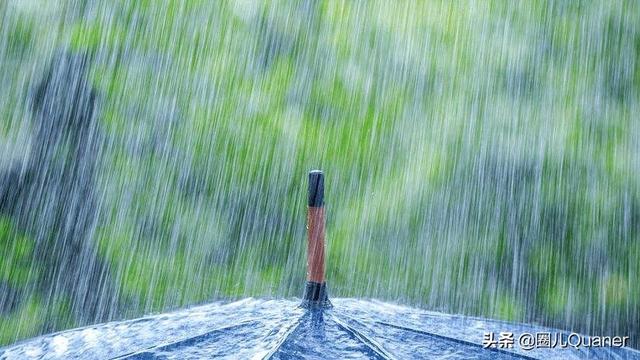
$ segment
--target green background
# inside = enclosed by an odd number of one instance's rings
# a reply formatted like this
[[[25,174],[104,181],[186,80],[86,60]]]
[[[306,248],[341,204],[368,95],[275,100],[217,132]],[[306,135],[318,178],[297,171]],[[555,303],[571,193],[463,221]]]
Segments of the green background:
[[[326,172],[327,240],[327,276],[331,296],[376,298],[443,311],[544,324],[591,333],[638,337],[640,318],[640,198],[638,193],[640,64],[640,8],[635,1],[460,1],[294,2],[212,1],[0,1],[0,86],[4,90],[0,102],[0,166],[26,157],[31,117],[25,101],[29,89],[39,80],[57,50],[69,48],[92,56],[91,81],[99,93],[98,118],[108,142],[101,154],[96,192],[101,194],[100,221],[92,241],[101,259],[107,262],[117,290],[113,319],[127,318],[221,298],[301,296],[305,274],[305,220],[306,172],[317,167]],[[19,306],[0,317],[0,344],[90,322],[71,313],[66,298],[48,298],[31,286],[47,269],[31,260],[34,242],[6,217],[0,218],[0,281],[29,294]]]

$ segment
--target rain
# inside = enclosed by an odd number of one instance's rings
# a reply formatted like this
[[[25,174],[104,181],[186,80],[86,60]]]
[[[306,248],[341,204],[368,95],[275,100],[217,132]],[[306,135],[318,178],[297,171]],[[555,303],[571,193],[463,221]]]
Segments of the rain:
[[[414,315],[413,330],[423,325],[418,320],[441,314],[455,323],[445,337],[482,345],[482,332],[468,333],[469,319],[494,319],[510,326],[478,321],[477,327],[499,333],[519,324],[595,336],[628,336],[627,348],[640,348],[640,73],[640,3],[633,1],[430,1],[86,0],[0,0],[0,347],[1,359],[3,348],[45,334],[104,323],[124,321],[130,341],[150,335],[154,328],[135,328],[135,319],[149,315],[152,322],[165,315],[194,328],[193,336],[235,320],[187,321],[195,313],[245,316],[239,326],[263,309],[261,326],[276,328],[255,353],[280,359],[305,354],[299,341],[285,341],[291,333],[330,338],[352,349],[363,348],[366,358],[410,358],[412,353],[380,340],[366,321],[384,317],[390,311]],[[307,280],[307,190],[309,170],[323,170],[326,231],[326,287],[333,306],[321,321],[331,331],[318,335],[311,313],[297,307]],[[414,333],[416,345],[429,340],[425,333]],[[157,345],[161,338],[148,337],[144,346]],[[132,348],[122,354],[145,355]],[[419,330],[437,334],[436,326]],[[298,318],[293,326],[284,317]]]

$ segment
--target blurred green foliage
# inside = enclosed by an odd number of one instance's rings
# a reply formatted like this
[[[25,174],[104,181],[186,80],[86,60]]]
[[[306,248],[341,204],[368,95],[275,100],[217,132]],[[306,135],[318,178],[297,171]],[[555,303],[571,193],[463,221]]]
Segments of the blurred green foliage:
[[[440,310],[638,337],[640,310],[640,201],[637,176],[640,165],[638,110],[640,91],[640,25],[634,17],[640,10],[636,2],[388,1],[375,2],[119,1],[82,6],[74,0],[36,10],[9,3],[3,11],[1,63],[15,71],[1,76],[4,88],[22,89],[39,76],[52,49],[69,48],[90,53],[93,59],[92,80],[100,95],[99,117],[109,143],[102,155],[98,192],[103,195],[100,226],[94,240],[99,255],[109,263],[121,303],[116,317],[129,317],[214,299],[250,296],[300,296],[304,279],[306,171],[321,167],[327,174],[328,277],[331,295],[380,298]],[[29,300],[0,319],[0,343],[80,323],[64,307],[64,299],[40,299],[28,290]],[[27,235],[18,235],[4,217],[0,225],[0,242],[5,254],[0,273],[3,282],[28,288],[29,276],[39,276],[34,267],[24,268],[31,246]],[[18,96],[0,101],[6,122],[16,124],[26,114]]]

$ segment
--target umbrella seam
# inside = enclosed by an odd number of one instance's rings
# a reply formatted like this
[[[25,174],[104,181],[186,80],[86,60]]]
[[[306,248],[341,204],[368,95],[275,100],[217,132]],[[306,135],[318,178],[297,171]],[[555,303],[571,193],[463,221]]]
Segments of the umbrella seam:
[[[463,340],[424,331],[408,327],[406,327],[390,323],[378,321],[374,321],[377,324],[388,326],[398,329],[412,332],[444,340],[455,342],[461,344],[496,352],[513,356],[524,359],[533,360],[538,360],[538,358],[533,357],[504,350],[496,348],[486,348],[479,344],[474,343]],[[358,322],[357,320],[353,319],[354,321]]]
[[[340,320],[334,315],[331,315],[332,320],[336,322],[339,326],[352,335],[359,341],[376,354],[381,357],[389,360],[396,358],[392,355],[380,345],[378,344],[361,333]]]
[[[168,342],[164,344],[150,347],[132,352],[112,358],[113,360],[120,359],[124,359],[129,358],[133,356],[144,354],[144,353],[156,350],[161,350],[173,346],[179,345],[191,340],[195,340],[202,337],[205,337],[211,334],[219,332],[246,326],[257,323],[256,321],[249,320],[240,323],[229,326],[220,327],[195,336],[188,337],[177,341]]]
[[[297,319],[290,324],[288,329],[285,332],[280,338],[273,348],[265,354],[262,358],[264,360],[271,359],[288,339],[291,334],[297,329],[300,324],[304,314],[302,314],[297,317]]]

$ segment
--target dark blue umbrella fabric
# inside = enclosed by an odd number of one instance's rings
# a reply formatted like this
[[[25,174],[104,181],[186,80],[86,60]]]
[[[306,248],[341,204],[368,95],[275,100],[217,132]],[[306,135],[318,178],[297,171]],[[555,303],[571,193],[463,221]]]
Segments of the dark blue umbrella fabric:
[[[302,308],[295,300],[264,300],[251,298],[229,303],[214,303],[168,313],[126,321],[105,323],[43,336],[0,349],[0,359],[198,359],[217,358],[240,359],[347,359],[351,358],[398,359],[426,358],[434,359],[640,359],[640,352],[627,348],[583,346],[586,338],[552,329],[499,321],[445,314],[374,301],[351,299],[331,299],[334,308],[315,310]],[[524,335],[551,334],[551,341],[558,340],[554,347],[528,349],[518,342]],[[578,339],[583,343],[576,347]]]

